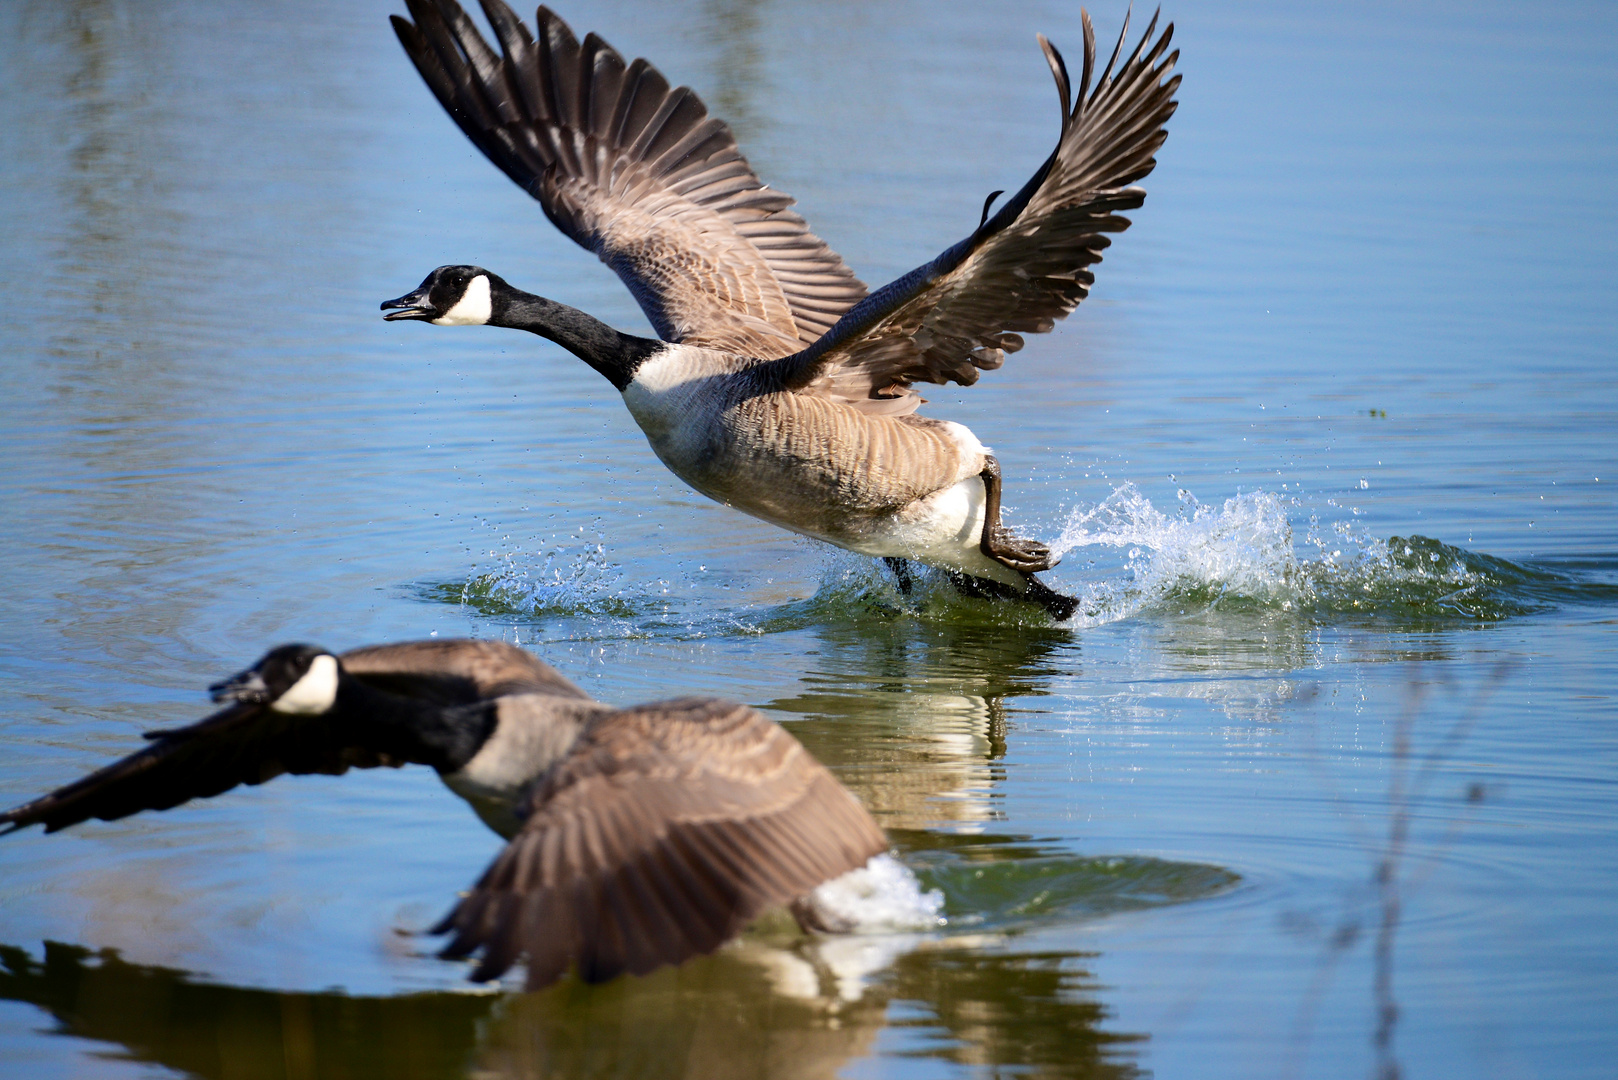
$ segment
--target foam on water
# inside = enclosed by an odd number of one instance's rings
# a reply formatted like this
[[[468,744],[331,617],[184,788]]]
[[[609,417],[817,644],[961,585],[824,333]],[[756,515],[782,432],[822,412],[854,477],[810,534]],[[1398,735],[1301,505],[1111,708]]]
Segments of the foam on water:
[[[1618,602],[1618,587],[1598,577],[1549,566],[1517,564],[1417,536],[1377,539],[1355,520],[1326,520],[1295,496],[1263,491],[1239,493],[1218,504],[1203,504],[1183,489],[1173,511],[1162,511],[1132,483],[1122,483],[1099,503],[1073,507],[1051,550],[1066,559],[1045,581],[1082,601],[1071,625],[1098,626],[1152,611],[1182,614],[1197,611],[1244,612],[1330,621],[1347,615],[1416,623],[1502,619],[1561,605]],[[486,616],[584,617],[610,636],[676,633],[714,634],[763,633],[817,623],[891,617],[895,612],[1016,624],[1046,619],[1037,607],[964,600],[941,573],[917,569],[914,591],[904,596],[881,562],[823,545],[808,545],[820,560],[818,588],[805,600],[755,606],[740,594],[718,594],[700,572],[681,580],[637,581],[610,560],[605,537],[589,537],[582,529],[566,536],[484,539],[475,570],[466,581],[426,586],[430,598],[473,607]],[[1303,522],[1303,537],[1295,535],[1294,518]]]
[[[860,868],[817,887],[810,896],[815,908],[827,918],[828,924],[851,933],[901,933],[936,929],[946,924],[942,914],[945,898],[939,889],[924,891],[914,873],[891,855],[878,854]]]
[[[1200,504],[1188,491],[1180,490],[1181,507],[1171,514],[1158,509],[1134,484],[1124,483],[1098,504],[1073,508],[1052,550],[1067,557],[1058,587],[1070,587],[1078,553],[1088,556],[1081,570],[1087,578],[1074,590],[1083,602],[1073,621],[1081,627],[1108,623],[1156,608],[1213,609],[1308,613],[1316,617],[1352,613],[1401,618],[1494,619],[1526,613],[1557,602],[1575,602],[1590,586],[1564,575],[1474,553],[1424,537],[1377,539],[1352,520],[1327,523],[1311,512],[1303,540],[1296,539],[1289,511],[1300,509],[1297,500],[1268,492],[1238,493],[1217,506]]]
[[[1119,578],[1087,581],[1079,594],[1083,601],[1074,621],[1080,625],[1094,625],[1124,618],[1188,586],[1233,593],[1259,600],[1286,600],[1297,571],[1290,524],[1278,498],[1268,493],[1237,494],[1217,509],[1200,505],[1186,493],[1181,494],[1187,510],[1172,516],[1157,509],[1134,485],[1125,483],[1094,508],[1074,508],[1052,550],[1063,557],[1079,549],[1102,547],[1126,550],[1126,560]]]

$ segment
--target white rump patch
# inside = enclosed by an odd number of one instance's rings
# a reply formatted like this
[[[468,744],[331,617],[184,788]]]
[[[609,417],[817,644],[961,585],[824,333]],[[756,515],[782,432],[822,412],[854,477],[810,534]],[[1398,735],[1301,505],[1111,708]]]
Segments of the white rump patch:
[[[855,933],[888,933],[933,930],[946,924],[942,912],[945,896],[937,889],[923,892],[915,875],[902,863],[888,854],[879,854],[859,868],[818,886],[808,898],[826,922]]]
[[[335,658],[327,653],[315,657],[306,673],[284,693],[269,706],[272,711],[294,715],[318,715],[329,710],[335,702],[338,688],[338,664]]]
[[[430,321],[437,325],[486,325],[492,316],[492,304],[489,278],[485,275],[479,274],[471,280],[462,296],[447,313]]]
[[[968,462],[972,461],[980,455],[989,455],[993,451],[979,440],[972,431],[963,425],[952,421],[944,421],[945,426],[958,447],[964,460]]]

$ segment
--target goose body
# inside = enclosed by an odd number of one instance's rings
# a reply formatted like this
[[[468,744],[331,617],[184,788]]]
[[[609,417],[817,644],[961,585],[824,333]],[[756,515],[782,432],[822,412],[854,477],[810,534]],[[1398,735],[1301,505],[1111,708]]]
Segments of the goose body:
[[[989,452],[964,425],[913,415],[872,415],[832,401],[772,387],[757,361],[675,344],[642,364],[622,392],[625,403],[660,460],[686,483],[710,498],[787,529],[867,555],[908,558],[1021,587],[1024,578],[983,553],[980,546],[985,502],[981,476]]]
[[[751,708],[715,699],[688,698],[621,709],[595,701],[529,653],[500,642],[437,640],[365,648],[339,655],[304,645],[282,646],[212,691],[223,710],[193,725],[149,733],[150,746],[0,817],[9,832],[39,823],[52,832],[92,818],[111,820],[266,781],[284,773],[341,773],[350,768],[428,764],[508,843],[475,886],[433,932],[454,934],[443,955],[455,958],[483,952],[474,979],[495,979],[526,954],[529,988],[546,985],[574,966],[588,982],[649,970],[716,949],[772,905],[789,905],[806,928],[836,927],[837,915],[817,906],[815,889],[863,866],[886,849],[884,835],[857,801],[785,731]]]
[[[1032,576],[1056,564],[1045,545],[1016,537],[1000,522],[1000,467],[986,446],[963,425],[917,415],[916,382],[971,384],[1024,345],[1022,334],[1047,332],[1085,297],[1110,234],[1130,225],[1117,211],[1142,205],[1146,193],[1132,184],[1152,171],[1178,84],[1170,25],[1154,40],[1155,20],[1121,64],[1128,24],[1098,78],[1090,17],[1083,13],[1084,63],[1076,99],[1062,55],[1040,36],[1063,105],[1059,143],[1040,170],[991,217],[992,195],[977,229],[924,265],[872,293],[790,207],[793,199],[764,185],[746,164],[730,131],[685,88],[673,89],[644,59],[628,63],[593,33],[580,42],[555,14],[541,6],[534,36],[500,0],[481,0],[500,46],[493,50],[454,0],[407,0],[414,22],[394,16],[394,28],[428,86],[474,144],[536,199],[556,225],[620,274],[660,335],[656,340],[625,335],[570,307],[523,292],[478,266],[440,266],[414,292],[383,304],[388,319],[506,326],[548,336],[611,379],[660,460],[698,492],[763,520],[861,553],[935,565],[998,594],[1033,598],[1064,619],[1076,605]]]

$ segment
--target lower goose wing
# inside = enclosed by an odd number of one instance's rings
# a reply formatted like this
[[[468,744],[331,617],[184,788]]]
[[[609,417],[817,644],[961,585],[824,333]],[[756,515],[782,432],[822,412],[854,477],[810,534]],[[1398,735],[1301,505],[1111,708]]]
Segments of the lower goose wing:
[[[36,800],[0,814],[0,825],[9,825],[7,832],[41,823],[49,833],[94,818],[114,820],[145,810],[165,810],[193,799],[215,796],[243,784],[259,785],[283,774],[340,774],[351,769],[438,762],[439,753],[423,741],[424,728],[410,722],[417,703],[401,698],[379,698],[384,706],[354,715],[329,708],[337,694],[338,667],[329,654],[318,655],[331,668],[314,672],[331,680],[323,709],[312,706],[297,692],[310,656],[321,653],[306,646],[284,646],[270,652],[259,664],[212,688],[215,701],[231,704],[195,724],[147,733],[148,746]],[[465,713],[493,707],[488,703],[447,710],[428,703],[420,706],[419,713],[470,726],[493,721]],[[306,664],[288,676],[281,674],[301,659]],[[399,705],[398,716],[388,705]]]
[[[529,792],[527,823],[435,932],[455,933],[443,955],[459,958],[484,950],[474,979],[496,978],[526,953],[528,987],[546,986],[576,964],[582,979],[597,983],[627,971],[639,974],[716,949],[772,904],[788,902],[861,865],[888,846],[881,831],[852,795],[789,734],[751,708],[721,701],[687,699],[614,712],[592,723],[573,752]]]
[[[1041,36],[1039,40],[1055,77],[1062,103],[1063,129],[1057,148],[1031,180],[995,214],[966,239],[860,302],[811,348],[775,363],[776,374],[792,389],[845,402],[870,411],[909,412],[921,402],[911,385],[918,382],[971,384],[1023,345],[1022,333],[1046,333],[1086,297],[1095,275],[1088,269],[1111,242],[1105,234],[1124,230],[1131,223],[1118,212],[1142,205],[1146,192],[1133,184],[1155,168],[1154,154],[1168,136],[1163,126],[1175,110],[1179,75],[1169,76],[1179,52],[1165,53],[1172,37],[1172,24],[1152,43],[1156,16],[1133,53],[1117,66],[1128,30],[1127,21],[1111,60],[1091,91],[1096,46],[1089,15],[1082,13],[1086,56],[1077,101],[1070,104],[1069,76],[1060,54]]]
[[[406,0],[415,23],[394,15],[393,24],[405,49],[432,91],[468,137],[516,183],[536,198],[555,225],[610,266],[623,279],[662,338],[767,358],[787,355],[816,340],[867,292],[864,285],[790,207],[795,199],[762,183],[745,161],[727,124],[713,117],[689,88],[674,88],[643,59],[630,63],[593,33],[580,44],[563,21],[543,5],[536,15],[537,39],[500,0],[482,0],[501,49],[496,54],[455,0]]]
[[[243,784],[258,785],[283,774],[342,773],[351,767],[400,766],[406,761],[372,751],[330,731],[319,717],[287,716],[256,704],[235,704],[193,725],[151,733],[152,744],[43,797],[0,814],[0,823],[19,829],[38,823],[51,833],[92,818],[116,820],[144,810],[165,810],[193,799],[215,796]]]

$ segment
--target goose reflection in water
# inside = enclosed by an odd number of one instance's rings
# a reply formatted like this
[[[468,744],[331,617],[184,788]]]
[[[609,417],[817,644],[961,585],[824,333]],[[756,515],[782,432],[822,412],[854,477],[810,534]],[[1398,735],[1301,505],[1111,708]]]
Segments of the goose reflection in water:
[[[210,983],[176,969],[127,963],[115,953],[47,942],[42,954],[0,945],[0,1000],[29,1003],[53,1016],[60,1035],[117,1046],[125,1058],[203,1078],[387,1076],[392,1080],[473,1075],[492,1077],[634,1076],[652,1078],[814,1080],[839,1076],[849,1064],[878,1050],[877,1036],[887,1027],[904,1040],[906,1055],[969,1064],[990,1061],[1034,1075],[1123,1080],[1141,1075],[1132,1053],[1145,1036],[1104,1030],[1105,1011],[1079,955],[981,954],[965,947],[912,955],[855,1000],[780,996],[759,968],[729,951],[642,979],[589,987],[573,982],[523,996],[436,992],[383,997],[349,996],[339,992],[288,993]]]
[[[853,623],[826,627],[818,632],[825,641],[797,694],[771,701],[770,710],[802,716],[782,723],[846,784],[888,831],[944,828],[956,834],[978,832],[1003,819],[997,788],[1004,780],[1007,698],[1036,698],[1048,693],[1047,683],[1077,661],[1078,640],[1061,628],[1021,626],[1014,635],[995,625],[956,624],[926,627],[904,619],[885,623]]]

